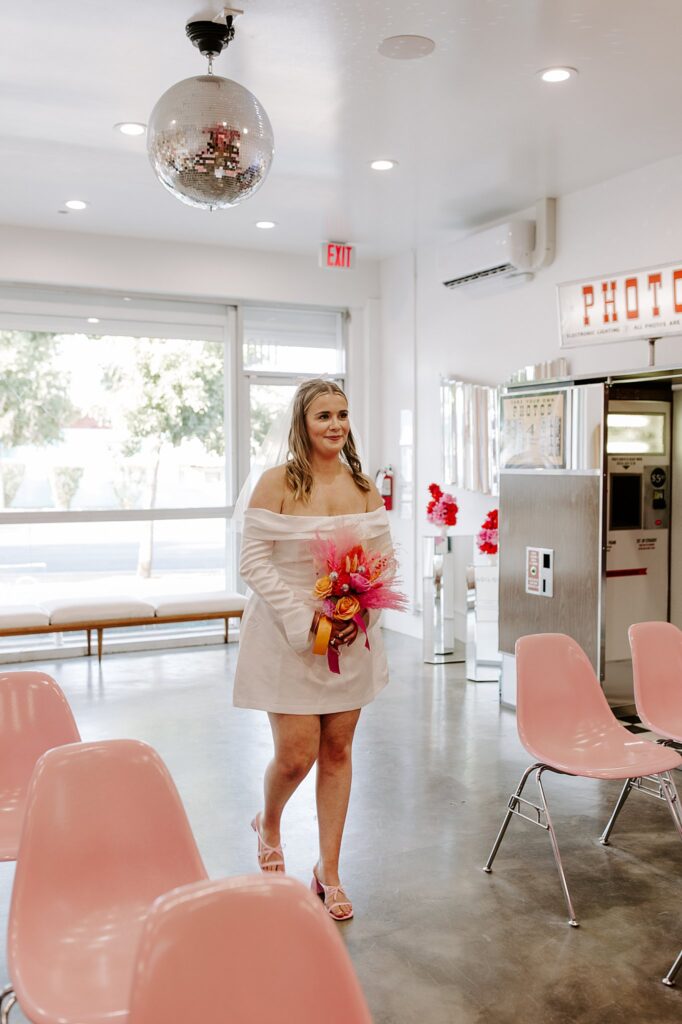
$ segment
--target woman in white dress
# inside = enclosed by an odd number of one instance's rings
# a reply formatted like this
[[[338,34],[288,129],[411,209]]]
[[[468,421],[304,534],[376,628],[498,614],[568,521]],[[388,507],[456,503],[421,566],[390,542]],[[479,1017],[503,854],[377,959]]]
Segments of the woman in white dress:
[[[330,644],[340,650],[341,674],[330,673],[326,658],[312,653],[312,645],[319,618],[312,595],[316,577],[309,543],[317,536],[331,535],[340,527],[350,527],[368,549],[391,551],[387,514],[374,484],[363,474],[350,427],[347,400],[342,390],[333,382],[317,379],[300,385],[294,399],[287,462],[262,474],[244,516],[240,573],[252,591],[242,621],[234,691],[234,706],[268,711],[274,742],[274,754],[264,778],[264,808],[251,823],[258,836],[258,862],[263,871],[285,871],[279,827],[285,803],[317,762],[316,797],[319,834],[319,858],[313,870],[312,888],[324,898],[325,906],[335,920],[346,920],[354,911],[339,879],[339,856],[351,785],[351,746],[361,707],[373,700],[389,679],[377,612],[365,613],[370,651],[357,639],[357,624],[333,620]]]

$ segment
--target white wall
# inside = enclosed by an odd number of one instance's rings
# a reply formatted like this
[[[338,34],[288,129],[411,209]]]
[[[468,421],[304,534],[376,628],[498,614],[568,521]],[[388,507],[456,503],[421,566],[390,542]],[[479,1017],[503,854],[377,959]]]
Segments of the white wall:
[[[639,368],[648,363],[647,341],[618,343],[560,350],[556,294],[557,283],[682,259],[682,239],[678,230],[682,219],[682,155],[559,199],[557,206],[557,254],[555,262],[526,286],[492,296],[476,298],[464,292],[446,290],[438,280],[435,245],[419,248],[416,257],[416,291],[406,285],[412,254],[384,261],[381,271],[383,393],[385,412],[381,442],[382,458],[395,463],[398,456],[398,407],[409,399],[412,387],[415,414],[417,457],[415,516],[411,531],[405,522],[395,528],[403,547],[403,565],[413,565],[420,536],[429,530],[424,515],[428,484],[441,478],[439,379],[441,375],[482,383],[499,384],[524,365],[566,356],[572,373]],[[456,532],[475,533],[488,510],[496,505],[495,498],[459,491],[460,517]],[[682,365],[682,338],[660,340],[656,355],[658,365]],[[411,386],[406,377],[416,350],[416,379]],[[418,597],[418,570],[411,573],[412,595]],[[414,618],[406,615],[400,628],[414,632]],[[416,305],[416,326],[413,333],[410,325],[413,301]]]
[[[359,261],[355,271],[325,271],[317,266],[317,251],[308,256],[269,253],[264,251],[231,249],[227,246],[201,245],[79,233],[35,230],[0,225],[0,280],[146,293],[231,300],[250,300],[326,306],[363,307],[368,298],[378,296],[378,268],[374,261]]]
[[[400,464],[399,438],[401,409],[413,410],[413,423],[417,400],[415,370],[417,357],[416,340],[416,258],[414,253],[408,252],[381,262],[381,354],[377,367],[379,373],[375,380],[376,400],[381,410],[382,429],[376,456],[381,465],[390,464],[396,473]],[[395,628],[419,636],[422,628],[414,606],[417,577],[415,527],[415,519],[402,519],[400,515],[398,487],[394,488],[394,511],[390,514],[393,539],[398,553],[405,590],[412,602],[412,608],[405,614],[390,612],[385,614],[384,622],[390,628]]]

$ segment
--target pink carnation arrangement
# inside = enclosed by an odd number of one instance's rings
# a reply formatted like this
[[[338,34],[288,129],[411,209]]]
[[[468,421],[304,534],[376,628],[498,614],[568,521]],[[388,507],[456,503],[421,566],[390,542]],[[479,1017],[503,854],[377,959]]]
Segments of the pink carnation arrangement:
[[[428,487],[432,500],[428,503],[426,511],[428,521],[441,527],[447,527],[456,525],[457,519],[457,514],[459,510],[456,500],[453,495],[444,492],[437,484],[433,483]]]
[[[498,553],[498,509],[493,509],[488,514],[477,537],[477,542],[478,548],[481,553],[493,555]]]

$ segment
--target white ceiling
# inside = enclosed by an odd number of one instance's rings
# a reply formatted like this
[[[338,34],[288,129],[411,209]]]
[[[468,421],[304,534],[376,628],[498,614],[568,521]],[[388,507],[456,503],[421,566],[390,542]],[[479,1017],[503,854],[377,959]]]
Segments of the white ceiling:
[[[146,120],[157,98],[177,80],[204,72],[205,62],[185,37],[184,24],[197,14],[221,10],[220,3],[203,9],[195,0],[42,0],[7,0],[0,14],[0,223],[297,252],[313,251],[323,238],[354,241],[361,256],[380,257],[412,246],[444,231],[468,228],[527,207],[542,195],[561,195],[682,151],[680,120],[682,5],[678,0],[245,0],[234,43],[216,62],[216,73],[235,79],[259,96],[274,126],[276,152],[271,174],[262,189],[239,208],[211,213],[184,206],[161,187],[148,164],[144,139],[127,139],[111,128],[116,121]],[[436,52],[420,61],[396,62],[378,55],[377,46],[387,35],[419,33],[435,39]],[[545,86],[534,72],[551,64],[576,66],[579,77],[563,85]],[[382,155],[399,160],[399,168],[384,174],[371,171],[367,162]],[[58,214],[67,198],[84,198],[92,205],[85,213]],[[268,234],[253,227],[257,219],[277,220],[278,228]]]

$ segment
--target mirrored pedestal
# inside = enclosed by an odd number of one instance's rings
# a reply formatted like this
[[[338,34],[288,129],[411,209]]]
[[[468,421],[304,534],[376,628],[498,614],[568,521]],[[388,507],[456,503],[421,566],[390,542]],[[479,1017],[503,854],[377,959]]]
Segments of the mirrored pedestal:
[[[464,581],[465,577],[464,563],[459,567],[458,551],[472,542],[470,537],[435,536],[424,538],[423,547],[423,661],[428,664],[437,664],[465,662],[465,644],[456,638],[457,598],[457,577],[461,574],[462,597],[465,601]]]
[[[497,564],[474,565],[467,568],[467,622],[466,673],[467,679],[478,682],[499,682],[501,667],[501,656],[499,650],[498,627],[498,598],[499,572]]]

